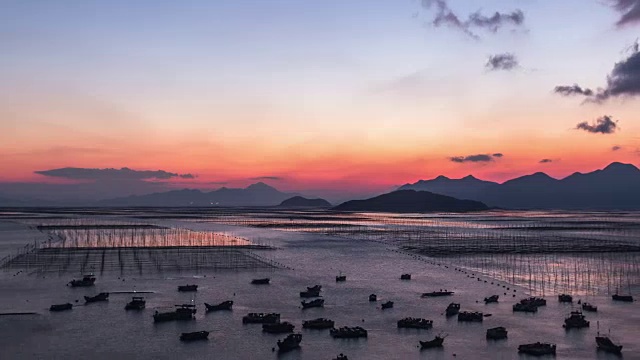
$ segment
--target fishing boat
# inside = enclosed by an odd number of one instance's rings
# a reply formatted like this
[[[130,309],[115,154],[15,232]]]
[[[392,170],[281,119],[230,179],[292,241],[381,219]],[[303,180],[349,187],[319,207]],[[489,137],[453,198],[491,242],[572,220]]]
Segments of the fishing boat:
[[[178,291],[181,292],[193,292],[197,291],[198,287],[198,285],[192,284],[193,285],[186,284],[188,285],[184,285],[178,286]]]
[[[270,283],[270,278],[262,278],[258,279],[253,279],[251,282],[251,284],[258,285],[266,285]]]
[[[92,297],[86,296],[84,296],[86,304],[87,303],[91,303],[95,302],[108,301],[109,295],[110,294],[106,292],[102,292]]]
[[[419,341],[422,350],[423,349],[427,349],[432,348],[441,347],[443,346],[443,342],[445,337],[442,337],[438,335],[434,339],[427,341]]]
[[[319,297],[320,295],[320,291],[318,290],[308,290],[300,292],[300,297],[302,298],[306,298]]]
[[[508,332],[505,327],[495,327],[493,328],[487,329],[486,336],[487,339],[495,340],[506,339],[508,334]]]
[[[573,301],[573,299],[571,295],[565,294],[561,294],[557,296],[559,297],[558,298],[559,302],[564,303],[572,303]]]
[[[205,303],[205,307],[207,312],[215,311],[228,310],[232,310],[233,302],[234,301],[224,301],[219,304],[215,305],[210,305],[212,304]]]
[[[302,327],[308,329],[314,329],[318,330],[329,329],[334,328],[335,322],[332,320],[324,318],[316,318],[318,319],[308,320],[303,322]]]
[[[522,299],[519,304],[528,305],[532,305],[538,307],[542,306],[546,306],[546,299],[537,297],[528,297],[530,298]]]
[[[566,329],[579,328],[589,327],[590,322],[586,320],[584,316],[581,311],[572,311],[569,317],[565,318],[563,327]]]
[[[421,296],[422,298],[429,297],[433,297],[450,296],[454,294],[454,292],[453,291],[443,290],[438,290],[440,291],[436,291],[425,293],[424,292]]]
[[[275,323],[266,323],[262,324],[262,331],[267,333],[276,334],[287,333],[291,333],[294,331],[295,325],[292,324],[288,322],[279,322]]]
[[[582,304],[582,308],[584,311],[593,312],[597,312],[597,306],[591,304],[587,302],[586,302]]]
[[[417,318],[408,317],[397,321],[397,327],[400,328],[423,329],[430,329],[433,325],[433,321],[421,318]]]
[[[164,312],[155,311],[153,317],[155,322],[164,322],[177,320],[180,321],[187,320],[191,320],[195,319],[195,315],[196,311],[195,305],[187,304],[180,305],[176,305],[176,309],[174,311]]]
[[[280,314],[276,313],[250,313],[242,318],[243,324],[251,324],[249,323],[258,324],[276,323],[280,322]]]
[[[67,303],[63,304],[59,304],[51,305],[49,309],[50,311],[55,312],[70,310],[74,307],[73,306],[71,303]]]
[[[447,317],[450,317],[458,314],[460,309],[460,304],[458,303],[450,303],[447,307],[445,313]]]
[[[315,285],[311,287],[307,287],[307,291],[314,292],[320,292],[322,290],[322,286],[320,285]]]
[[[346,275],[344,275],[341,273],[335,277],[336,282],[345,282],[346,280]]]
[[[359,338],[364,337],[366,338],[368,334],[366,330],[361,327],[358,326],[354,327],[348,327],[334,328],[330,330],[330,335],[334,338]]]
[[[629,302],[633,302],[633,297],[630,295],[623,295],[615,294],[613,295],[612,296],[612,300],[616,301]]]
[[[598,334],[595,338],[598,350],[601,350],[610,353],[617,354],[621,354],[621,351],[623,347],[622,345],[617,345],[607,336],[603,336]]]
[[[536,343],[525,344],[518,346],[518,351],[525,354],[537,356],[548,355],[556,355],[556,345],[554,344],[536,342]]]
[[[207,331],[198,331],[194,332],[182,333],[180,336],[180,340],[183,341],[207,340],[208,338],[209,332]]]
[[[69,282],[68,285],[72,287],[87,287],[92,286],[95,284],[96,278],[92,275],[84,275],[82,279],[74,279]]]
[[[411,274],[405,273],[407,274],[402,274],[400,278],[402,280],[411,280]]]
[[[306,301],[302,301],[301,304],[303,309],[305,309],[317,307],[323,307],[324,305],[324,299],[314,299],[316,300]]]
[[[348,360],[348,357],[345,355],[341,353],[338,356],[332,360]]]
[[[534,305],[531,303],[521,304],[523,303],[518,303],[513,305],[513,308],[512,306],[514,312],[522,312],[535,313],[538,311],[538,307]]]
[[[143,297],[132,297],[132,300],[125,305],[125,310],[141,310],[145,308],[146,304],[146,302]]]
[[[302,340],[302,335],[300,334],[291,334],[286,337],[286,338],[282,340],[278,340],[277,345],[280,353],[281,352],[286,352],[300,347],[300,344]]]
[[[485,297],[484,300],[485,304],[493,303],[497,303],[499,298],[499,295],[493,295],[489,297]]]
[[[381,309],[383,310],[393,308],[394,302],[392,301],[388,301],[386,302],[381,304]]]
[[[377,301],[377,295],[375,294],[370,294],[369,296],[369,300],[370,302],[374,302]]]
[[[458,321],[463,322],[482,322],[483,320],[483,313],[479,312],[467,312],[466,311],[458,313]]]

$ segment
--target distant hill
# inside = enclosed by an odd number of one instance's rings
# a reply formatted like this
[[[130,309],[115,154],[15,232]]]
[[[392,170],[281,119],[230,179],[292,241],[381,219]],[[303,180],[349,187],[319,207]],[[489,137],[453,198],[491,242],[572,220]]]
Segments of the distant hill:
[[[295,196],[285,200],[278,206],[283,207],[307,207],[322,208],[326,208],[331,207],[331,203],[323,199],[318,198],[314,199],[305,198],[301,196]]]
[[[400,189],[424,190],[455,197],[480,201],[490,206],[517,209],[562,209],[585,210],[633,210],[640,209],[640,169],[633,165],[614,162],[603,169],[587,173],[575,173],[563,179],[555,179],[546,174],[541,172],[512,179],[501,184],[479,180],[471,177],[460,179],[449,179],[442,176],[432,180],[422,180],[412,184],[403,185]]]
[[[224,187],[214,191],[208,192],[204,192],[199,190],[187,189],[156,193],[146,195],[132,196],[100,201],[98,205],[105,206],[148,206],[152,207],[173,206],[177,207],[184,206],[275,206],[297,194],[281,192],[274,188],[266,184],[260,182],[244,188],[228,188]]]
[[[436,194],[426,191],[404,190],[400,190],[385,194],[365,200],[355,200],[349,201],[335,207],[334,210],[349,211],[368,211],[391,212],[456,212],[477,211],[489,209],[486,205],[480,202],[471,200],[461,200],[448,196]]]

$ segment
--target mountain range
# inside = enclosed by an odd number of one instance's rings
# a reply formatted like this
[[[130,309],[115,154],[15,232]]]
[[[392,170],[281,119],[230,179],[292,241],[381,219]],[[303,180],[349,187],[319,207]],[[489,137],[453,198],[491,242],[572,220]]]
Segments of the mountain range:
[[[369,199],[348,201],[333,208],[334,210],[345,211],[367,211],[404,213],[409,212],[413,213],[428,212],[460,212],[488,210],[487,206],[481,202],[470,200],[460,200],[453,197],[437,194],[426,191],[404,190],[400,190],[374,197]]]
[[[429,180],[421,180],[415,183],[401,186],[398,190],[412,190],[427,191],[459,198],[480,201],[490,206],[495,207],[517,209],[552,209],[623,210],[640,209],[640,169],[633,165],[614,162],[603,169],[583,174],[578,172],[561,179],[555,179],[544,173],[540,172],[506,181],[502,184],[478,179],[470,175],[460,179],[452,179],[442,176]]]
[[[331,207],[331,203],[323,199],[319,198],[312,199],[299,196],[295,196],[285,200],[279,204],[279,207],[294,208],[327,208]]]
[[[217,190],[209,192],[205,192],[194,189],[186,189],[155,193],[146,195],[137,195],[119,198],[100,201],[98,206],[140,206],[159,207],[204,206],[275,206],[286,200],[299,194],[292,193],[284,193],[264,183],[260,182],[244,188],[229,188],[223,187]]]

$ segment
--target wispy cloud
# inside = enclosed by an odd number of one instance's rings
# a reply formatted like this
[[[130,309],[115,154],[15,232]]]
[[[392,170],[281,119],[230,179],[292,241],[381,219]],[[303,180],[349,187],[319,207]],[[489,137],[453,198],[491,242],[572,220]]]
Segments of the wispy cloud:
[[[45,176],[78,180],[94,180],[98,181],[119,180],[165,180],[173,178],[190,179],[194,179],[196,176],[192,174],[183,174],[173,173],[162,170],[134,170],[125,167],[120,169],[110,168],[98,169],[100,168],[79,168],[68,167],[57,169],[34,171],[34,173]]]
[[[591,96],[594,94],[593,90],[587,88],[583,88],[576,84],[568,86],[557,86],[554,88],[554,92],[561,95],[566,96],[580,95],[587,96]]]
[[[422,0],[421,4],[424,9],[435,12],[434,17],[430,24],[436,27],[447,26],[461,31],[471,38],[477,39],[481,38],[473,31],[476,29],[483,29],[495,33],[501,28],[506,25],[512,25],[518,27],[523,25],[525,16],[521,10],[517,9],[508,13],[494,12],[491,16],[484,15],[479,11],[473,13],[469,15],[464,19],[450,8],[446,0]]]
[[[261,181],[268,180],[277,181],[284,180],[284,178],[283,177],[275,176],[262,176],[258,177],[253,177],[249,178],[249,180],[256,181]]]
[[[616,145],[612,147],[611,150],[612,151],[618,151],[622,149],[622,147],[618,145]]]
[[[553,161],[552,159],[548,159],[546,158],[541,160],[538,162],[543,164],[546,163],[552,163]]]
[[[519,63],[517,58],[514,54],[508,53],[503,53],[501,54],[491,55],[484,67],[491,71],[503,70],[508,71],[515,69],[519,67]]]
[[[623,26],[640,21],[640,0],[608,0],[609,2],[621,15],[619,19],[616,24],[619,26]]]
[[[474,163],[482,163],[491,162],[495,160],[495,158],[500,158],[504,156],[502,153],[496,153],[492,154],[479,154],[463,156],[458,156],[450,157],[449,160],[453,162],[460,163],[465,163],[469,162]]]
[[[611,134],[615,132],[618,128],[617,121],[613,121],[613,119],[609,116],[605,115],[597,119],[591,124],[585,121],[580,123],[576,125],[576,129],[583,130],[590,133],[598,134]]]

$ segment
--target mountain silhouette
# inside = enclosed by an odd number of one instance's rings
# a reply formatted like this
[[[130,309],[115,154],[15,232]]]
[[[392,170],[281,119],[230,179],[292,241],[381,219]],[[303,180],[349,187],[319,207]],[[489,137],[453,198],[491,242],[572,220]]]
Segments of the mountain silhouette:
[[[431,180],[422,180],[412,184],[403,185],[400,189],[410,189],[431,191],[445,195],[461,198],[480,201],[490,206],[517,209],[546,209],[623,210],[640,209],[640,169],[631,164],[616,163],[609,165],[603,169],[587,173],[575,173],[562,179],[555,179],[546,174],[541,172],[516,178],[500,184],[479,180],[471,181],[467,178],[457,179],[449,179],[441,177]]]
[[[314,199],[305,198],[301,196],[296,196],[285,200],[278,206],[283,207],[305,207],[322,208],[326,208],[331,207],[331,203],[323,199],[318,198]]]
[[[297,195],[293,193],[284,193],[266,184],[260,182],[244,188],[229,188],[223,187],[215,191],[207,192],[191,189],[186,189],[142,195],[132,196],[107,200],[98,203],[102,206],[149,206],[153,207],[164,206],[250,206],[274,206],[291,197]]]
[[[406,190],[400,190],[363,200],[354,200],[348,201],[335,207],[334,210],[349,211],[405,212],[461,212],[487,210],[487,206],[481,202],[470,200],[460,200],[455,198],[426,191]]]

